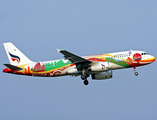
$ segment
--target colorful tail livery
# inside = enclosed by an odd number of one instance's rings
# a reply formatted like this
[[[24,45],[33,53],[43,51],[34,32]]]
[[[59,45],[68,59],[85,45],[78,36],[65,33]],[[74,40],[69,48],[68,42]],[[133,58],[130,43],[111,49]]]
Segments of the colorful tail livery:
[[[11,43],[9,41],[8,43],[4,43],[4,46],[8,57],[10,62],[10,64],[4,64],[7,68],[3,70],[3,72],[15,74],[25,75],[43,77],[53,77],[70,75],[73,76],[81,76],[82,81],[83,80],[85,85],[88,85],[89,83],[87,79],[90,75],[93,80],[103,80],[112,78],[113,74],[113,70],[119,69],[128,68],[132,67],[134,69],[136,77],[138,74],[138,72],[136,72],[136,67],[146,65],[151,63],[155,61],[155,57],[145,52],[141,51],[133,50],[121,52],[103,54],[93,55],[89,56],[81,57],[65,50],[57,50],[64,55],[65,59],[56,60],[40,62],[34,62],[29,59]]]
[[[4,47],[5,49],[10,62],[10,64],[17,66],[18,65],[22,65],[32,63],[32,61],[27,58],[22,52],[15,47],[12,43],[8,42],[9,43],[4,43]]]

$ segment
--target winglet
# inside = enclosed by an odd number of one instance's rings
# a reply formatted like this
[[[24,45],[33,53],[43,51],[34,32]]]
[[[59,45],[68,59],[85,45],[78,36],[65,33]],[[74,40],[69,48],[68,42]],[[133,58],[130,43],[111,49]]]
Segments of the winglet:
[[[58,49],[56,50],[59,52],[62,50]]]

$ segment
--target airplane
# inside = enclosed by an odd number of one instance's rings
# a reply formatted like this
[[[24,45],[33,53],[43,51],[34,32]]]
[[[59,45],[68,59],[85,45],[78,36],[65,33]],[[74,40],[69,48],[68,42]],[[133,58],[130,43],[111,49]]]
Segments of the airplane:
[[[112,78],[113,74],[113,70],[121,69],[126,68],[133,68],[137,77],[138,73],[136,70],[136,66],[137,67],[149,64],[155,61],[155,57],[143,51],[133,50],[121,52],[103,54],[93,55],[81,57],[65,50],[61,50],[57,49],[57,51],[64,55],[64,59],[48,61],[40,62],[34,62],[32,61],[28,58],[17,48],[10,42],[6,42],[8,43],[3,43],[5,49],[9,60],[11,64],[4,64],[7,68],[4,69],[3,72],[21,75],[35,76],[42,77],[54,77],[70,75],[71,76],[80,76],[83,81],[84,85],[88,85],[89,83],[87,79],[90,75],[93,80],[104,80]]]

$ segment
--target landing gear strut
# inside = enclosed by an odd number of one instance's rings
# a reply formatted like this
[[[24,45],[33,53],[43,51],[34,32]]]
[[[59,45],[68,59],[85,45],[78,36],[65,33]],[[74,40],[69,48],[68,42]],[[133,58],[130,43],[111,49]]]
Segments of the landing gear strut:
[[[136,66],[134,66],[134,68],[135,74],[134,72],[135,76],[138,76],[138,72],[136,72]]]

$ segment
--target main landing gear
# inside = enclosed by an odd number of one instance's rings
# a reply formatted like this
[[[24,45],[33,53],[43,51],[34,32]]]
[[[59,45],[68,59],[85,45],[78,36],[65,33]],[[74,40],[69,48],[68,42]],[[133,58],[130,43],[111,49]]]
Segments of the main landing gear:
[[[89,84],[88,80],[84,80],[84,85],[88,85]]]
[[[135,74],[134,72],[135,76],[138,76],[138,72],[136,72],[136,66],[134,66],[134,68]]]
[[[85,81],[84,82],[83,81],[84,85],[88,85],[89,83],[87,79],[88,76],[89,78],[89,76],[85,74],[85,70],[82,71],[81,79]]]
[[[86,74],[82,74],[81,77],[82,80],[84,80],[83,84],[84,82],[84,85],[88,85],[89,83],[87,79],[88,76]]]

